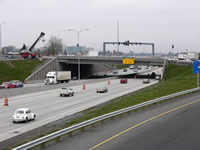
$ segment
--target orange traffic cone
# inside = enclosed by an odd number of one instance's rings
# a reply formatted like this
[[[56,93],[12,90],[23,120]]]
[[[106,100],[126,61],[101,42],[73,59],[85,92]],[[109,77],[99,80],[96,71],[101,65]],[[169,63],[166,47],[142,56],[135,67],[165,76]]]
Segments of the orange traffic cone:
[[[8,106],[8,99],[9,98],[5,97],[4,102],[4,106]]]
[[[108,80],[108,85],[110,85],[110,80]]]
[[[83,89],[85,89],[86,88],[84,83],[83,85]]]

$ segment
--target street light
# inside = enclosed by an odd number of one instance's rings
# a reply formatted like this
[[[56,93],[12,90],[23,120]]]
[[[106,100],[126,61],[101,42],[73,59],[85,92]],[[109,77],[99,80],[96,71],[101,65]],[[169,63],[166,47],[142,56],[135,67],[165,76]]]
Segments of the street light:
[[[77,39],[78,37],[77,45],[77,49],[79,52],[79,36],[82,31],[89,31],[89,29],[82,29],[78,31],[73,29],[68,29],[68,31],[73,31],[77,33]],[[80,61],[79,54],[77,55],[78,57],[78,79],[80,83]]]
[[[117,21],[117,43],[118,41],[117,48],[117,55],[119,55],[119,21]]]
[[[0,25],[0,57],[2,54],[2,44],[1,31],[1,25],[4,24],[5,24],[5,22],[1,22]]]

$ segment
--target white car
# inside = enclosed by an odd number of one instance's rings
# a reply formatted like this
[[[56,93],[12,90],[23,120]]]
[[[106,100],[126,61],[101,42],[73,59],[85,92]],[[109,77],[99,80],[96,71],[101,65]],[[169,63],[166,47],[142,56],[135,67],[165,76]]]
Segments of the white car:
[[[65,88],[61,88],[60,95],[61,96],[73,96],[74,94],[74,92],[72,88],[64,87]]]
[[[30,120],[35,120],[36,116],[36,114],[31,112],[31,110],[27,108],[19,108],[21,109],[17,109],[14,114],[13,117],[13,123],[18,122],[28,122]]]
[[[98,93],[104,93],[108,92],[108,91],[107,87],[102,87],[104,88],[97,88],[96,91]]]
[[[143,79],[143,83],[150,83],[150,80],[148,79]]]

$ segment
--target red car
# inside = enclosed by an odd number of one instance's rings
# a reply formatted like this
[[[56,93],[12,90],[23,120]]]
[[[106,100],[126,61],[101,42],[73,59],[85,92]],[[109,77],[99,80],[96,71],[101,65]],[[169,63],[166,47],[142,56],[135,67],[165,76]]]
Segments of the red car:
[[[128,80],[126,79],[122,79],[121,78],[120,83],[128,83]]]
[[[16,88],[17,87],[16,84],[12,84],[11,82],[5,82],[1,85],[5,86],[5,88]]]

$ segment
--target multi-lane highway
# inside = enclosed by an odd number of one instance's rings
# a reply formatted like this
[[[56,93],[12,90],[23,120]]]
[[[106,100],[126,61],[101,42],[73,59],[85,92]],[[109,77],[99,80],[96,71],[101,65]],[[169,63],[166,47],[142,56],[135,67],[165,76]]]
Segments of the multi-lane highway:
[[[200,117],[200,101],[199,97],[200,93],[196,93],[196,94],[184,96],[172,101],[165,102],[161,104],[152,106],[143,110],[119,117],[114,120],[111,120],[97,126],[88,128],[84,133],[79,133],[60,142],[45,149],[52,150],[61,150],[65,149],[72,150],[170,150],[200,150],[200,145],[199,140],[200,134],[199,130],[200,122],[199,115]]]
[[[142,79],[129,79],[127,84],[120,84],[119,79],[112,79],[109,86],[107,80],[97,82],[93,81],[94,83],[86,84],[86,88],[84,91],[82,84],[72,86],[73,83],[65,84],[67,86],[71,85],[75,92],[75,96],[71,97],[59,97],[59,88],[39,92],[31,93],[10,97],[9,98],[9,106],[4,106],[4,98],[0,99],[0,118],[1,122],[0,127],[1,128],[0,133],[0,141],[2,141],[9,138],[22,133],[41,126],[56,120],[73,114],[105,102],[115,98],[137,90],[151,85],[159,82],[155,80],[151,80],[150,84],[143,84]],[[13,124],[12,121],[12,116],[16,108],[27,107],[31,109],[37,115],[36,120],[27,123],[23,123]],[[96,93],[96,88],[106,86],[108,87],[108,93]],[[53,87],[53,86],[43,86],[44,88]],[[59,84],[54,86],[63,86],[65,85]],[[43,88],[39,86],[34,88]],[[20,90],[24,91],[26,88]]]
[[[95,73],[94,76],[117,76],[130,75],[141,74],[145,74],[154,72],[159,75],[162,75],[162,70],[161,72],[162,67],[152,66],[134,66],[133,68],[129,68],[119,69],[116,70],[103,72]]]

